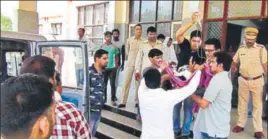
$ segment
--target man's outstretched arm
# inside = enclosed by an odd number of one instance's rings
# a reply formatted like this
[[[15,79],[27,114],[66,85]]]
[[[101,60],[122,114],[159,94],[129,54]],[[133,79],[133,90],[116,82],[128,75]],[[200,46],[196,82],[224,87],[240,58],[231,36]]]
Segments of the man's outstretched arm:
[[[192,94],[191,97],[192,100],[197,103],[200,107],[204,109],[207,108],[210,103],[210,102],[205,99],[201,98],[201,97],[194,94]]]
[[[174,105],[182,101],[188,97],[195,92],[197,88],[200,81],[201,73],[201,71],[197,71],[194,76],[191,80],[188,85],[187,85],[182,88],[172,90],[168,90],[167,93],[169,93],[165,96],[167,97],[168,101],[172,102]]]
[[[201,96],[194,95],[196,94],[191,95],[191,97],[193,100],[195,102],[202,108],[204,109],[208,107],[210,103],[214,101],[216,98],[218,94],[220,89],[221,89],[219,83],[220,82],[219,79],[214,77],[215,78],[212,78],[209,85],[204,94],[203,98],[199,97]]]
[[[183,26],[179,29],[177,30],[176,34],[176,38],[178,42],[178,44],[181,44],[184,40],[184,33],[193,25],[197,22],[198,18],[200,15],[200,13],[198,12],[196,12],[192,14],[192,20]]]

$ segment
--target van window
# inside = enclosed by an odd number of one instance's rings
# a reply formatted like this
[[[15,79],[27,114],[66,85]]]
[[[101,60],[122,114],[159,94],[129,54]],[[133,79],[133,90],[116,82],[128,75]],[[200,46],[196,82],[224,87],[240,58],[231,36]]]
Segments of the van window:
[[[41,52],[42,55],[45,56],[52,58],[56,63],[56,65],[55,69],[60,73],[61,73],[62,81],[62,86],[67,87],[82,89],[83,88],[84,78],[84,62],[83,57],[82,48],[78,47],[72,47],[61,46],[57,47],[42,47]]]

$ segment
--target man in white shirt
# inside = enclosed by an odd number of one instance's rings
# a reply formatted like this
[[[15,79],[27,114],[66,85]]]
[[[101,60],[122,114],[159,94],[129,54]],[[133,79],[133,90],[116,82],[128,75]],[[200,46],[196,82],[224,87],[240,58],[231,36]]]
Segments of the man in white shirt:
[[[77,47],[76,49],[75,47],[73,53],[75,57],[75,65],[76,75],[77,87],[82,88],[83,86],[84,79],[82,78],[84,78],[83,67],[83,60],[82,49]],[[83,27],[79,27],[77,32],[78,36],[78,40],[83,41],[87,41],[85,34],[85,29]]]
[[[175,105],[189,96],[195,91],[198,85],[200,78],[201,72],[197,71],[192,79],[188,85],[183,88],[165,91],[160,87],[161,75],[158,69],[153,68],[149,69],[145,72],[139,88],[138,93],[140,107],[140,111],[142,119],[142,132],[141,139],[174,139],[173,124],[173,109]],[[165,64],[162,64],[161,68],[162,70],[165,68]]]

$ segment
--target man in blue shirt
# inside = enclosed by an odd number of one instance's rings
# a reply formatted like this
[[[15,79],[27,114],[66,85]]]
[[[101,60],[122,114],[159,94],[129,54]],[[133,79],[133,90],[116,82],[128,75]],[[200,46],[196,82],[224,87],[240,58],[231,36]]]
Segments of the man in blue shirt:
[[[101,110],[104,103],[105,81],[104,83],[104,68],[107,66],[108,62],[108,52],[102,49],[98,49],[100,50],[97,50],[94,56],[94,64],[89,68],[89,72],[90,92],[90,109],[91,113],[90,118],[90,124],[92,132],[92,136],[94,136],[96,132],[99,121],[100,123],[101,114]]]

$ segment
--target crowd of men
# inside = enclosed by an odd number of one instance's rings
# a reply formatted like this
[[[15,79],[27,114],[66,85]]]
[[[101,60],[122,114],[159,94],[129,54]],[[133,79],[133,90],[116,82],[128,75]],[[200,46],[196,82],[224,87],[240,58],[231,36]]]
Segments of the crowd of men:
[[[61,89],[60,75],[56,72],[56,62],[51,58],[38,55],[30,57],[24,60],[18,77],[9,78],[1,84],[1,138],[8,139],[18,138],[23,139],[70,138],[91,139],[96,133],[101,116],[102,107],[107,101],[107,84],[110,79],[111,93],[111,100],[115,106],[117,105],[116,88],[118,84],[119,69],[124,70],[124,61],[126,61],[126,75],[123,87],[121,101],[118,107],[122,108],[126,107],[132,78],[134,74],[136,83],[136,106],[138,110],[137,117],[142,122],[142,139],[187,139],[192,137],[196,139],[226,139],[230,136],[231,102],[233,88],[231,70],[235,71],[237,66],[239,67],[238,119],[237,124],[232,131],[237,133],[243,131],[246,124],[249,95],[251,93],[253,101],[253,115],[254,137],[259,139],[264,138],[262,122],[262,113],[263,101],[262,97],[264,82],[263,76],[267,76],[267,52],[264,46],[256,43],[258,32],[257,28],[246,28],[244,37],[246,42],[238,50],[233,58],[227,52],[221,51],[222,46],[219,40],[214,38],[205,40],[202,47],[202,33],[198,29],[191,32],[189,40],[185,38],[185,32],[198,22],[200,13],[193,13],[191,21],[179,29],[176,33],[176,40],[181,51],[177,56],[172,42],[172,38],[157,34],[156,29],[152,26],[147,28],[147,39],[142,38],[142,24],[135,25],[135,36],[130,37],[124,44],[119,38],[120,32],[116,29],[104,33],[105,41],[94,54],[94,63],[89,67],[90,97],[90,121],[86,120],[83,114],[74,104],[62,101],[60,97]],[[78,28],[79,40],[84,40],[85,29]],[[77,85],[83,84],[82,72],[76,70],[79,78]],[[193,112],[198,113],[194,123],[193,134],[191,136],[191,127],[193,123]],[[181,106],[184,111],[184,120],[181,128],[180,119]],[[77,69],[81,70],[80,63],[76,63]]]

